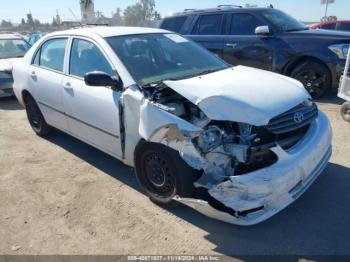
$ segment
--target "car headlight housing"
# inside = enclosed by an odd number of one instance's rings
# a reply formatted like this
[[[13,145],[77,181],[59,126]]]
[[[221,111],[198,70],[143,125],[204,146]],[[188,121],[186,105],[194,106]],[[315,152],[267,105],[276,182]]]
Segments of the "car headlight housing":
[[[208,126],[208,127],[204,129],[203,133],[198,138],[198,146],[201,150],[202,152],[206,153],[211,151],[218,147],[222,144],[223,133],[222,133],[221,129],[216,126]]]
[[[329,46],[329,49],[338,56],[338,58],[342,59],[346,59],[349,51],[349,44],[335,44],[337,45],[333,45]]]

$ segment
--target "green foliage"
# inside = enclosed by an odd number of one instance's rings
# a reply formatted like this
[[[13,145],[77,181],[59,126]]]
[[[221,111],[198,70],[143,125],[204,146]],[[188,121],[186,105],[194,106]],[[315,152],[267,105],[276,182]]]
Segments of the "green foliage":
[[[155,9],[155,1],[153,0],[140,0],[139,2],[133,5],[127,7],[124,12],[124,20],[126,25],[131,26],[136,26],[140,24],[141,22],[146,21],[158,20],[161,16],[160,15]]]

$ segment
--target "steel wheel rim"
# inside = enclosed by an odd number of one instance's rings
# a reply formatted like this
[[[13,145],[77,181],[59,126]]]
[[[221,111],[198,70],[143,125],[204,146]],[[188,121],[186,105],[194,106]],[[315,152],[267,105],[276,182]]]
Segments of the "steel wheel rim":
[[[156,152],[152,152],[145,157],[144,164],[144,168],[145,180],[147,188],[151,191],[158,195],[163,197],[167,197],[171,195],[175,186],[175,182],[174,175],[172,172],[167,160],[160,155],[160,154]]]

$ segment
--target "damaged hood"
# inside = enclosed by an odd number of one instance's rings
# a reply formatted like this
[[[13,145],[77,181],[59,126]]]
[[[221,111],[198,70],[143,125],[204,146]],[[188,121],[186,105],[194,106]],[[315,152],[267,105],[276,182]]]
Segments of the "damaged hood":
[[[8,72],[12,71],[13,66],[14,62],[19,60],[23,58],[9,58],[7,59],[0,59],[0,71],[8,71]]]
[[[163,81],[166,85],[199,107],[205,113],[207,117],[213,120],[240,122],[258,126],[266,125],[274,117],[285,112],[310,98],[308,94],[301,83],[293,79],[281,75],[266,71],[243,66],[234,67],[206,75],[183,80],[173,81]]]

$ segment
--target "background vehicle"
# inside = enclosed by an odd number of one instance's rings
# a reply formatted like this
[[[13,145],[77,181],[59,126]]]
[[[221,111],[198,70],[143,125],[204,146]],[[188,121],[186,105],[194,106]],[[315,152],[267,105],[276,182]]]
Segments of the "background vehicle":
[[[318,29],[333,30],[346,31],[350,31],[350,20],[339,20],[337,21],[332,21],[322,22],[315,24],[309,26],[310,29]]]
[[[41,37],[43,37],[44,34],[41,32],[35,32],[29,37],[28,42],[32,47]]]
[[[0,97],[12,96],[13,94],[12,84],[13,84],[12,70],[12,66],[14,62],[24,56],[27,51],[30,47],[28,43],[19,36],[15,34],[0,34]]]
[[[279,10],[268,8],[238,8],[227,6],[219,6],[219,8],[199,10],[189,10],[164,19],[159,27],[182,34],[202,45],[219,56],[232,65],[244,65],[272,71],[292,77],[302,82],[311,95],[315,98],[321,97],[331,87],[338,88],[339,80],[344,68],[346,55],[350,41],[350,33],[337,31],[315,30],[310,30],[298,21]]]
[[[135,168],[138,181],[151,200],[161,205],[169,205],[176,199],[200,210],[215,218],[242,225],[256,224],[272,216],[298,198],[324,170],[332,153],[330,124],[325,114],[319,111],[300,82],[287,77],[262,70],[242,66],[232,67],[207,50],[179,35],[160,29],[113,27],[95,27],[54,33],[41,39],[14,68],[15,92],[18,99],[26,108],[28,119],[34,131],[41,136],[49,134],[52,126],[72,135]]]
[[[342,117],[345,121],[350,122],[350,53],[349,51],[348,55],[344,71],[344,73],[341,79],[338,95],[341,98],[347,101],[341,107],[341,113]]]

